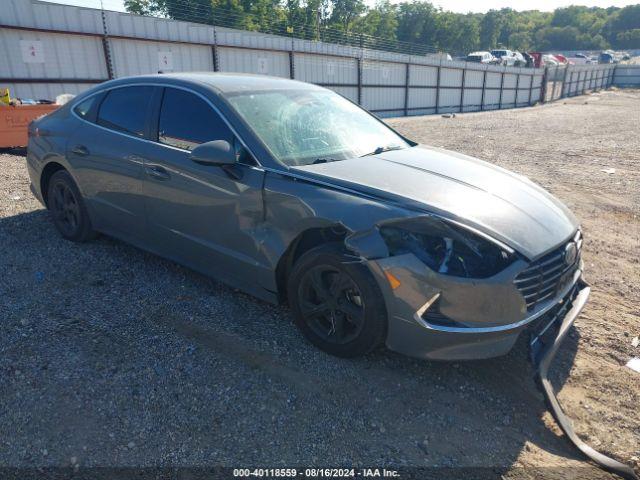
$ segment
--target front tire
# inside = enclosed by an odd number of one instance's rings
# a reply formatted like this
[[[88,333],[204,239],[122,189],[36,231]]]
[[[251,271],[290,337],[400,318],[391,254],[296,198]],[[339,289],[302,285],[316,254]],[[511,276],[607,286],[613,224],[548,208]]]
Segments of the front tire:
[[[367,267],[345,255],[338,245],[332,244],[316,248],[304,254],[296,261],[288,280],[288,299],[294,315],[295,323],[309,341],[324,351],[336,356],[349,358],[364,355],[381,344],[386,336],[387,324],[386,310],[382,294],[375,280]]]
[[[49,181],[47,195],[47,206],[49,210],[54,224],[59,232],[65,239],[76,242],[83,242],[91,239],[95,237],[95,233],[92,228],[91,222],[82,197],[78,188],[70,174],[65,170],[59,170],[52,175]]]

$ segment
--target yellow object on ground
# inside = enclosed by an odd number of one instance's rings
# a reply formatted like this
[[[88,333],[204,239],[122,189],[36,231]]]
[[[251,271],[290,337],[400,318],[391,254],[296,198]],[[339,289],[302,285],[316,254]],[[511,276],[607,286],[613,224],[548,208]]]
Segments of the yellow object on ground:
[[[9,104],[10,104],[10,93],[9,88],[4,88],[6,89],[0,89],[0,103]]]

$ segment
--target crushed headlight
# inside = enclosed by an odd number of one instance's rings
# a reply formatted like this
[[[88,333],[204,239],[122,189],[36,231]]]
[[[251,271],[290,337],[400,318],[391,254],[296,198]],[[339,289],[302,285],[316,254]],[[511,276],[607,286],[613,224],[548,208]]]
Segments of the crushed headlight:
[[[440,219],[431,217],[421,217],[388,223],[379,226],[380,233],[386,244],[390,254],[394,256],[408,253],[412,253],[431,269],[441,274],[459,277],[472,278],[485,278],[495,275],[511,264],[516,258],[514,254],[506,251],[497,244],[486,239],[468,230]]]

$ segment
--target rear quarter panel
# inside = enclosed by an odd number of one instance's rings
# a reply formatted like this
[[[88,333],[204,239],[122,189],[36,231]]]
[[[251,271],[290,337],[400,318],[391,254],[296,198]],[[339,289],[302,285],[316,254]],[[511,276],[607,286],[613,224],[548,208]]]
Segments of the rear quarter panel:
[[[68,132],[74,131],[78,126],[79,121],[72,116],[68,105],[36,120],[30,125],[31,133],[27,147],[27,166],[33,189],[41,202],[45,195],[42,191],[40,182],[42,172],[46,165],[52,162],[58,163],[68,170],[70,174],[74,176],[71,166],[65,156],[68,137]],[[34,134],[35,129],[39,130],[38,135]]]

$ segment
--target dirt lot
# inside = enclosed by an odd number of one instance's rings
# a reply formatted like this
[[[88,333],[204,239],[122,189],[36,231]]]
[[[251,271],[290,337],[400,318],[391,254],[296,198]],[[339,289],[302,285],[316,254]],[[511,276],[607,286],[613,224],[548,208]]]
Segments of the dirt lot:
[[[293,326],[288,309],[265,304],[176,265],[105,237],[81,246],[61,240],[30,191],[23,156],[0,154],[0,326],[0,466],[337,466],[451,466],[484,467],[483,476],[515,478],[610,478],[585,460],[562,438],[534,385],[523,342],[507,357],[479,362],[450,364],[416,361],[384,350],[350,362],[330,357],[307,344]],[[391,124],[415,140],[475,155],[532,178],[567,203],[582,221],[586,242],[584,255],[594,294],[555,363],[554,378],[561,400],[583,438],[602,451],[640,467],[640,376],[623,365],[640,351],[631,341],[640,334],[640,91],[614,91],[590,95],[540,107],[502,112],[390,120]]]

